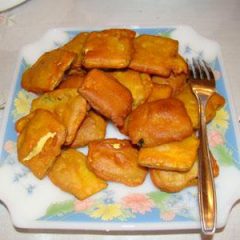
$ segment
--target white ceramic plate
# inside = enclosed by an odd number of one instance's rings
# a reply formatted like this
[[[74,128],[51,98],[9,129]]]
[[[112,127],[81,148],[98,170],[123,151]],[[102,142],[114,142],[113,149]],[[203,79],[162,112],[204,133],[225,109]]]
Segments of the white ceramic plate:
[[[63,192],[56,187],[46,178],[41,181],[37,179],[23,166],[17,161],[16,146],[16,133],[13,126],[16,120],[28,113],[31,101],[35,96],[23,90],[20,85],[21,76],[25,68],[33,63],[43,52],[60,46],[81,31],[86,31],[86,29],[54,29],[48,31],[40,40],[23,48],[20,54],[11,93],[5,113],[0,144],[0,199],[5,203],[9,210],[14,226],[21,228],[56,229],[101,230],[116,230],[120,231],[196,229],[200,228],[197,199],[197,187],[188,188],[179,193],[169,194],[162,192],[155,188],[148,177],[143,185],[133,188],[115,183],[110,183],[107,189],[83,201],[79,201],[69,194]],[[186,57],[199,57],[205,59],[212,67],[215,73],[218,91],[226,98],[226,106],[219,111],[209,126],[208,130],[211,149],[220,166],[220,175],[216,180],[218,207],[217,227],[221,228],[225,225],[231,208],[240,197],[240,171],[239,144],[236,137],[240,132],[235,122],[236,118],[232,109],[232,104],[227,78],[225,74],[219,45],[215,42],[202,37],[191,28],[186,26],[177,27],[141,28],[134,29],[140,34],[144,33],[168,36],[179,40],[181,54]],[[124,137],[110,124],[107,133],[107,137]]]
[[[0,0],[0,12],[3,11],[5,11],[18,5],[26,1],[27,0]]]

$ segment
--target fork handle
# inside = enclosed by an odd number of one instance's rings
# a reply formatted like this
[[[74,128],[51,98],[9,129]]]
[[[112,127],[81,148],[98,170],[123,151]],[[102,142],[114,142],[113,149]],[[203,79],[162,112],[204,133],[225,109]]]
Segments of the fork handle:
[[[207,134],[205,114],[205,108],[207,103],[207,99],[202,99],[199,104],[200,120],[200,129],[199,133],[200,141],[199,155],[198,168],[199,169],[198,174],[198,195],[199,203],[200,217],[203,233],[209,235],[214,234],[216,227],[216,211],[217,207],[216,202],[216,194],[213,174],[212,163],[209,148]]]

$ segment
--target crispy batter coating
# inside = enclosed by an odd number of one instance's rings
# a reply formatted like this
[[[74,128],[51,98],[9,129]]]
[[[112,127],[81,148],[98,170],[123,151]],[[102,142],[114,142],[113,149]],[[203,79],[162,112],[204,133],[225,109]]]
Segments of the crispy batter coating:
[[[39,108],[48,110],[55,113],[59,118],[62,123],[63,123],[67,130],[67,135],[65,145],[70,145],[76,135],[78,129],[85,117],[87,109],[87,103],[85,99],[78,93],[77,89],[73,89],[67,88],[69,89],[60,89],[52,91],[53,92],[46,93],[33,100],[32,103],[31,112]]]
[[[128,133],[131,140],[133,144],[140,144],[146,147],[150,147],[174,141],[178,141],[182,140],[187,137],[192,135],[193,130],[191,121],[183,104],[181,101],[173,98],[169,98],[167,99],[162,99],[157,101],[144,103],[131,112],[129,116],[128,123]]]
[[[91,32],[88,38],[84,47],[84,54],[83,65],[87,68],[114,68],[119,69],[124,68],[128,66],[130,61],[133,49],[133,40],[136,34],[134,31],[126,29],[111,29],[97,32]]]
[[[187,73],[187,65],[185,61],[178,54],[178,41],[166,37],[158,36],[145,35],[141,35],[134,39],[134,53],[131,60],[129,67],[134,70],[151,74],[153,74],[168,77],[172,71],[174,74]]]
[[[172,95],[174,96],[178,94],[183,91],[185,84],[186,84],[187,76],[186,74],[181,74],[177,75],[171,74],[169,77],[153,76],[152,79],[153,82],[159,84],[166,84],[172,87],[173,90]]]
[[[82,147],[88,145],[91,141],[104,139],[106,132],[107,123],[106,122],[101,116],[93,111],[90,111],[85,118],[77,132],[76,136],[71,144],[71,147]]]
[[[77,56],[73,62],[71,67],[74,68],[78,68],[82,66],[83,52],[83,47],[89,35],[90,34],[86,32],[82,32],[77,35],[63,46],[62,49],[72,52],[76,54],[77,54]]]
[[[129,90],[121,84],[113,77],[109,74],[97,69],[92,69],[87,75],[81,88],[79,88],[79,91],[83,97],[85,97],[91,106],[93,108],[104,116],[112,120],[117,126],[122,126],[124,122],[124,118],[131,112],[133,98]]]
[[[69,68],[71,64],[74,60],[77,54],[61,49],[57,49],[49,52],[44,53],[34,64],[23,73],[22,80],[21,84],[23,88],[29,91],[37,93],[42,93],[46,92],[51,91],[57,87],[61,81],[65,71]]]
[[[193,134],[193,136],[186,138],[181,141],[176,142],[172,142],[154,147],[145,148],[141,148],[139,154],[138,163],[142,166],[158,169],[176,171],[182,172],[183,171],[188,171],[192,166],[196,158],[199,144],[199,140]]]
[[[69,149],[63,152],[57,159],[53,166],[50,170],[48,175],[50,179],[53,183],[64,191],[71,193],[79,199],[82,200],[106,188],[107,187],[107,183],[101,179],[96,176],[87,166],[87,160],[85,155],[78,151],[73,149]]]
[[[65,128],[57,118],[54,114],[46,110],[38,109],[30,114],[28,121],[25,121],[17,140],[17,147],[18,157],[19,161],[30,169],[37,178],[42,179],[46,175],[48,170],[54,162],[56,157],[61,153],[61,147],[65,140],[66,134]]]
[[[199,128],[199,122],[198,105],[197,100],[191,89],[190,85],[188,83],[180,94],[179,92],[179,94],[175,97],[180,100],[184,103],[184,104],[189,116],[191,119],[193,126],[195,129]],[[216,111],[220,108],[225,104],[225,100],[222,96],[217,93],[214,93],[212,97],[209,100],[206,107],[206,111],[205,113],[207,122],[211,121],[214,117],[216,113]]]
[[[63,81],[59,84],[58,88],[60,89],[67,88],[78,88],[82,86],[86,73],[87,72],[81,71],[74,71],[64,77]]]
[[[132,108],[134,109],[139,105],[145,102],[149,95],[150,95],[152,88],[152,83],[151,79],[149,75],[144,73],[140,73],[132,70],[126,70],[124,71],[115,71],[111,73],[120,83],[130,90],[131,93],[133,98],[133,104]]]
[[[120,182],[126,185],[131,186],[136,186],[142,184],[145,178],[147,173],[146,169],[138,165],[137,161],[138,155],[138,151],[134,148],[132,146],[128,140],[108,139],[103,139],[105,140],[94,141],[89,144],[88,160],[88,164],[91,169],[95,172],[95,174],[105,180]]]
[[[172,95],[172,87],[170,85],[164,84],[159,84],[153,83],[153,85],[151,93],[148,98],[147,101],[149,102],[156,101],[162,99],[170,98]]]
[[[192,167],[189,171],[185,172],[170,171],[155,169],[150,169],[150,175],[151,179],[155,186],[159,188],[161,190],[167,192],[177,192],[182,190],[187,187],[198,184],[197,183],[198,173],[198,161],[196,160]],[[213,157],[212,160],[212,164],[214,178],[215,176],[216,178],[219,174],[219,168],[217,162]]]

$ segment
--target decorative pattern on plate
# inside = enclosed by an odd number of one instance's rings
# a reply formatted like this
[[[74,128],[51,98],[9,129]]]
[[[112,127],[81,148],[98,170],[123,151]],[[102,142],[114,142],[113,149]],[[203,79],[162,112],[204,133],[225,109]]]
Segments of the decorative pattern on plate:
[[[78,200],[56,188],[48,179],[38,180],[23,166],[17,161],[16,144],[17,137],[14,127],[16,120],[28,113],[30,109],[30,104],[35,95],[25,91],[20,87],[21,77],[24,70],[31,65],[34,60],[49,47],[53,48],[59,46],[79,32],[74,30],[54,30],[49,33],[50,38],[48,46],[43,45],[40,41],[31,45],[23,50],[15,83],[7,110],[8,114],[5,120],[5,124],[2,140],[2,149],[0,161],[0,198],[8,205],[8,199],[17,199],[16,203],[10,206],[16,211],[11,211],[14,224],[19,227],[25,226],[24,221],[41,224],[37,226],[52,228],[45,222],[51,222],[55,223],[64,222],[64,228],[71,228],[71,223],[78,222],[91,224],[96,223],[113,223],[107,229],[121,230],[125,227],[120,223],[129,223],[137,225],[141,223],[152,224],[158,224],[154,229],[163,229],[165,225],[161,223],[173,223],[169,228],[174,229],[180,222],[182,228],[189,228],[196,227],[199,221],[197,201],[197,187],[192,187],[175,194],[164,193],[155,188],[148,177],[141,187],[131,188],[115,183],[110,183],[107,189],[83,201]],[[215,73],[218,91],[226,98],[226,105],[217,114],[213,121],[208,125],[209,135],[209,141],[213,154],[220,164],[220,175],[216,180],[218,198],[223,200],[218,203],[218,219],[219,227],[225,225],[227,214],[222,214],[222,210],[228,208],[230,211],[229,198],[235,201],[237,185],[226,198],[226,191],[231,183],[229,174],[240,178],[240,161],[232,114],[230,107],[231,102],[227,91],[218,47],[214,47],[209,53],[208,47],[213,45],[212,41],[207,41],[190,28],[184,27],[172,28],[134,29],[139,33],[158,34],[175,38],[180,40],[180,52],[186,57],[197,56],[206,60],[210,63]],[[196,49],[196,41],[204,41],[204,44]],[[103,230],[106,228],[97,224],[93,228]],[[196,38],[195,42],[190,41],[192,34]],[[43,43],[48,38],[46,34]],[[3,187],[3,181],[7,188]],[[81,224],[77,228],[82,229]],[[144,229],[143,224],[140,229]]]

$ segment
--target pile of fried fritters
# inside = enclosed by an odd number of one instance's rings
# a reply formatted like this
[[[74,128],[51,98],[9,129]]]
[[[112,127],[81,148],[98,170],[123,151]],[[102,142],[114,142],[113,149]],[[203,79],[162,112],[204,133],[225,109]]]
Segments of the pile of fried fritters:
[[[187,81],[188,75],[188,67],[185,61],[178,52],[178,41],[163,36],[143,35],[136,36],[136,32],[128,29],[108,29],[103,31],[85,32],[79,34],[63,46],[45,53],[29,68],[25,71],[22,77],[22,87],[28,91],[36,93],[38,97],[32,101],[30,113],[16,122],[16,130],[19,134],[17,144],[18,155],[19,161],[30,169],[37,178],[41,179],[48,176],[52,182],[63,190],[72,194],[82,200],[107,187],[107,181],[113,181],[122,183],[128,186],[137,186],[143,183],[149,171],[152,181],[159,189],[169,192],[176,192],[197,182],[197,153],[199,141],[195,134],[199,126],[197,101]],[[207,106],[206,117],[209,122],[214,117],[217,110],[224,105],[224,98],[217,93],[212,96]],[[110,121],[118,128],[120,132],[126,135],[126,139],[105,138],[106,128]],[[219,172],[218,165],[213,158],[213,172],[216,177]],[[88,146],[88,156],[81,153],[78,148]]]

